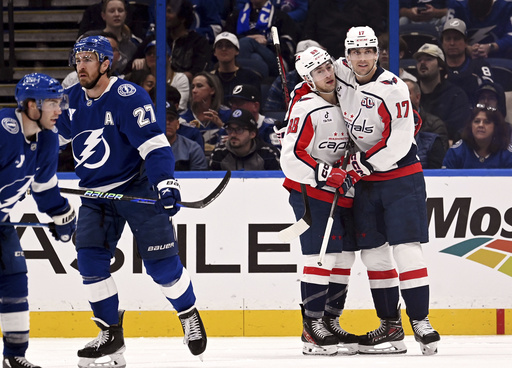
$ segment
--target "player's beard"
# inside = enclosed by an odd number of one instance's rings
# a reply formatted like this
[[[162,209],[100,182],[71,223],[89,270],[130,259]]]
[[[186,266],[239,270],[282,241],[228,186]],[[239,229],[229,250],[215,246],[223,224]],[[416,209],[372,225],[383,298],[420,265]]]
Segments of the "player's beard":
[[[100,69],[98,69],[98,75],[96,78],[89,82],[83,81],[79,79],[80,81],[80,85],[86,89],[89,89],[87,90],[94,88],[99,80],[103,74],[100,71]]]

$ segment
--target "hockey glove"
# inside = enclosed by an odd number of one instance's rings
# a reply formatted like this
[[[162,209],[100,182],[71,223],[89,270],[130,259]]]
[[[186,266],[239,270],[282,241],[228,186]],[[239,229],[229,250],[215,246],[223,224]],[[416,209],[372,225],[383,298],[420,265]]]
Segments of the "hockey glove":
[[[180,189],[179,182],[175,179],[168,179],[160,182],[157,186],[159,196],[159,200],[155,204],[155,205],[160,213],[166,214],[169,216],[174,216],[178,212],[180,208],[176,202],[181,200]]]
[[[53,222],[49,223],[50,232],[55,239],[59,241],[66,242],[70,241],[72,236],[76,229],[76,215],[73,207],[68,203],[64,210],[57,214],[52,216]]]
[[[341,194],[346,193],[343,192],[341,187],[345,180],[347,175],[347,171],[337,168],[335,168],[327,164],[320,163],[315,167],[316,175],[317,187],[322,187],[326,185],[340,190]]]
[[[374,170],[370,163],[366,161],[364,152],[358,152],[350,156],[349,164],[347,166],[347,180],[343,183],[342,187],[345,193],[363,177],[371,174]]]

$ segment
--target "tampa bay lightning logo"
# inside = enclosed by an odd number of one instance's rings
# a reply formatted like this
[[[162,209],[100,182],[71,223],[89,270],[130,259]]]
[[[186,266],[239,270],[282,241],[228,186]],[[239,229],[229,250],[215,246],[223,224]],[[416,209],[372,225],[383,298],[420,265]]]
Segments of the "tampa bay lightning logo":
[[[123,97],[127,97],[132,95],[135,94],[136,90],[136,89],[133,85],[129,84],[122,84],[122,85],[118,87],[118,91],[119,95]]]
[[[73,139],[73,156],[76,163],[75,167],[78,168],[81,164],[84,168],[91,169],[97,169],[104,165],[110,155],[110,148],[103,136],[103,128],[100,129],[83,131]]]
[[[18,133],[20,128],[18,123],[15,119],[7,117],[7,118],[2,119],[1,123],[5,130],[12,134],[16,134]]]

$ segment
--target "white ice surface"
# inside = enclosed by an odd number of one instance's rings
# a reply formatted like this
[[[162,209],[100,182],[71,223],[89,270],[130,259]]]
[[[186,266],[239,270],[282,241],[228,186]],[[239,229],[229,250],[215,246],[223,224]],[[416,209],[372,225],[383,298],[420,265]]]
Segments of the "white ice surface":
[[[125,357],[128,368],[236,368],[341,368],[345,367],[356,368],[376,368],[380,367],[393,368],[512,368],[512,334],[503,336],[443,336],[438,346],[439,354],[432,356],[422,356],[418,345],[410,335],[405,340],[408,350],[407,354],[370,356],[364,355],[324,357],[303,356],[302,351],[302,344],[299,337],[223,338],[215,337],[209,338],[203,362],[189,353],[181,338],[127,338]],[[45,368],[77,367],[76,351],[92,339],[74,338],[51,339],[47,338],[32,338],[27,353],[28,360]]]

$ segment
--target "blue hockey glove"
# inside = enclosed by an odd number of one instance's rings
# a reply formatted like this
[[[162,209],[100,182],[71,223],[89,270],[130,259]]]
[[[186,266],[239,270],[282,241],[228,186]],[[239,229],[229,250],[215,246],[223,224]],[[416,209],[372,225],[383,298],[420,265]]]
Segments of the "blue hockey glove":
[[[181,200],[180,189],[179,182],[175,179],[168,179],[160,182],[157,186],[159,196],[159,200],[155,204],[158,211],[169,216],[173,216],[179,211],[180,207],[176,205],[176,202]]]
[[[67,242],[71,240],[72,236],[76,229],[76,215],[73,207],[68,203],[64,210],[59,213],[52,216],[53,221],[49,225],[50,232],[55,239],[63,242]]]

